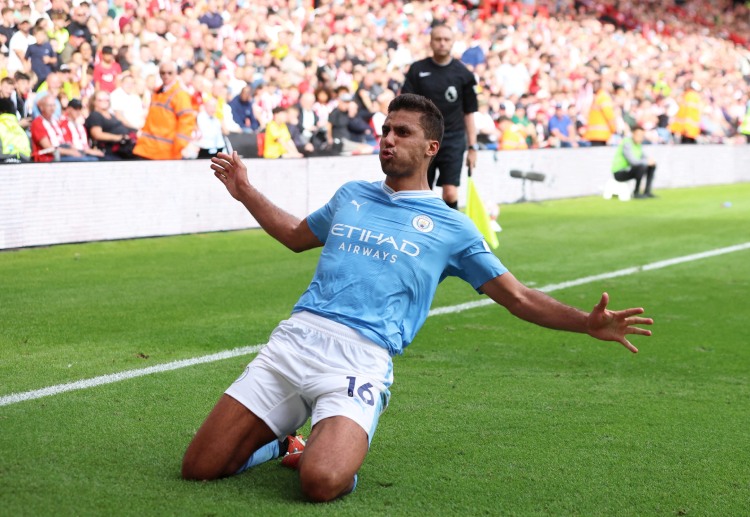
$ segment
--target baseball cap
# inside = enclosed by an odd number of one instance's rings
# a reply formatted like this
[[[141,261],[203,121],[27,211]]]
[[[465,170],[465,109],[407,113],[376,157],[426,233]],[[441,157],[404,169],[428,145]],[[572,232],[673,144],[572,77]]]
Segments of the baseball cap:
[[[62,72],[70,71],[71,69],[69,65],[67,64],[63,64],[59,67],[59,71]]]
[[[82,109],[82,103],[80,99],[75,98],[69,101],[68,106],[74,109]]]

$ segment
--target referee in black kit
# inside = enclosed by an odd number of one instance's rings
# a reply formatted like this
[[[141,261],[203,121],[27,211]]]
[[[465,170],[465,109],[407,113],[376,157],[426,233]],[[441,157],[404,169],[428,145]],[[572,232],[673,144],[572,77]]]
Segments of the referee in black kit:
[[[479,108],[475,90],[476,80],[473,74],[458,60],[452,58],[451,53],[454,42],[454,35],[451,28],[443,24],[436,24],[431,31],[430,45],[433,56],[413,63],[407,73],[400,93],[412,93],[424,96],[433,101],[443,114],[445,121],[445,133],[438,153],[432,162],[428,171],[428,180],[431,188],[435,186],[436,169],[440,172],[436,183],[443,188],[443,199],[451,208],[458,209],[458,192],[464,153],[468,145],[467,166],[472,170],[476,164],[478,149],[473,114]]]

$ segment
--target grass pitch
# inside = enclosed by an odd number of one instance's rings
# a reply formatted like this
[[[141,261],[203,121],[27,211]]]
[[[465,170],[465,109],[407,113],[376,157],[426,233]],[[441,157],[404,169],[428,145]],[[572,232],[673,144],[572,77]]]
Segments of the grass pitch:
[[[296,474],[271,462],[238,477],[211,483],[181,482],[178,467],[186,445],[224,388],[243,370],[248,355],[0,407],[0,515],[520,515],[747,515],[750,498],[750,353],[746,323],[750,308],[750,250],[746,250],[563,289],[551,294],[568,303],[589,309],[607,289],[613,309],[642,305],[655,320],[652,338],[634,338],[639,354],[583,336],[545,330],[514,319],[496,305],[430,318],[405,355],[396,359],[392,403],[381,421],[355,493],[335,503],[314,506],[301,500]],[[312,275],[318,251],[294,255],[257,230],[141,240],[71,245],[0,253],[0,397],[68,382],[201,356],[236,347],[264,343],[277,322],[286,316]],[[520,280],[539,287],[750,241],[750,184],[663,191],[659,199],[623,203],[592,198],[502,206],[499,256]],[[479,299],[467,284],[449,279],[439,288],[434,308]]]

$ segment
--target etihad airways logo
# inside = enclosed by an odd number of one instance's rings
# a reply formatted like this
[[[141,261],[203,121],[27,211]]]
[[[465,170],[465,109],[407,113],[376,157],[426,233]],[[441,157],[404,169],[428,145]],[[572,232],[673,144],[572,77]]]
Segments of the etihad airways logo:
[[[340,251],[367,256],[372,258],[395,263],[400,253],[414,257],[420,255],[420,249],[418,245],[408,240],[394,238],[381,232],[377,232],[364,228],[339,223],[332,226],[330,231],[332,235],[347,239],[350,242],[343,242],[337,247]]]

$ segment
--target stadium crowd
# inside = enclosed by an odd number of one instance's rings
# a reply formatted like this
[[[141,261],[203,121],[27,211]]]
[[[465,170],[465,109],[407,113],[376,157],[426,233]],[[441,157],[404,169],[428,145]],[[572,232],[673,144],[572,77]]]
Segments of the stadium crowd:
[[[586,146],[601,141],[612,146],[637,126],[643,127],[649,144],[750,142],[750,5],[731,0],[620,1],[573,1],[427,0],[423,1],[317,0],[0,0],[0,134],[3,156],[11,161],[95,160],[132,158],[165,159],[213,156],[230,142],[258,141],[265,157],[292,157],[342,152],[369,153],[377,148],[382,114],[400,87],[410,64],[429,55],[429,30],[437,20],[449,24],[458,33],[453,53],[473,71],[478,81],[479,111],[474,115],[482,146],[503,149]],[[173,142],[171,153],[138,154],[147,139]],[[591,136],[605,110],[613,115],[608,134]],[[54,104],[40,111],[40,99],[54,95]],[[164,66],[175,68],[176,76],[162,75]],[[190,99],[175,108],[175,98]]]

